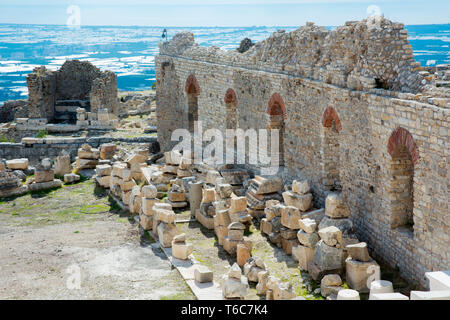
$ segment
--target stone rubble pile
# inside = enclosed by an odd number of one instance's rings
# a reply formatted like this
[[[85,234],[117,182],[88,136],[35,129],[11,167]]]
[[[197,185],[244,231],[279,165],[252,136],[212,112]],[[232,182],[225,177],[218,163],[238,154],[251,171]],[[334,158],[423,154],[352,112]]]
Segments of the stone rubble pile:
[[[78,156],[77,154],[74,170],[75,173],[79,173],[81,170],[90,169],[95,169],[95,167],[99,164],[100,152],[98,149],[94,148],[87,144],[83,144],[78,150]]]
[[[282,199],[280,192],[282,190],[283,186],[281,178],[277,177],[271,178],[266,178],[259,176],[255,176],[255,178],[250,180],[248,184],[248,189],[246,195],[248,206],[248,210],[252,217],[256,218],[260,218],[264,217],[264,210],[266,206],[266,202],[269,200],[276,200],[281,201]]]

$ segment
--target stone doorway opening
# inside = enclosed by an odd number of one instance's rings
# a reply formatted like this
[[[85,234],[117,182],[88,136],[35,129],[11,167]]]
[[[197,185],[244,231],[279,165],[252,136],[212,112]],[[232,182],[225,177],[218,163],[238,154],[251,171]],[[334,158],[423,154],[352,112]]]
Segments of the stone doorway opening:
[[[322,123],[323,124],[322,137],[322,148],[321,152],[322,158],[322,183],[328,191],[338,191],[342,190],[340,178],[340,151],[339,134],[342,129],[339,117],[336,111],[331,106],[324,111]]]
[[[191,74],[187,79],[185,89],[187,96],[188,108],[187,113],[188,111],[188,128],[190,132],[194,132],[195,121],[198,121],[198,97],[200,93],[200,88],[197,80],[194,75]]]
[[[390,221],[391,229],[398,229],[401,231],[407,231],[412,232],[414,227],[414,217],[413,213],[414,203],[414,165],[417,161],[418,157],[417,147],[410,133],[399,126],[392,134],[389,140],[388,147],[388,152],[391,156],[389,175],[390,181],[388,190],[390,205]]]

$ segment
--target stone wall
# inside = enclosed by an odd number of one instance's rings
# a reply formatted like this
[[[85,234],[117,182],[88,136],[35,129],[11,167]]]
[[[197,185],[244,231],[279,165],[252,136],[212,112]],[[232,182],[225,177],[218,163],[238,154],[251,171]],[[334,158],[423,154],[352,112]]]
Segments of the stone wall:
[[[290,33],[279,32],[259,43],[243,54],[223,51],[216,47],[202,48],[193,42],[193,34],[183,32],[160,46],[160,55],[156,57],[158,140],[165,151],[171,146],[170,135],[175,128],[189,128],[189,110],[192,106],[192,94],[197,98],[198,118],[205,128],[225,129],[230,110],[236,113],[236,127],[260,129],[272,126],[276,115],[284,132],[282,137],[284,165],[282,172],[285,184],[304,177],[309,180],[318,206],[323,206],[324,199],[330,190],[341,189],[351,208],[351,217],[362,241],[367,241],[374,257],[400,269],[401,273],[410,281],[426,287],[425,271],[449,269],[450,265],[450,218],[447,198],[448,164],[449,92],[430,87],[432,77],[415,62],[403,25],[383,20],[382,29],[371,30],[366,21],[349,23],[330,32],[310,24]],[[392,218],[396,215],[392,199],[392,189],[394,149],[401,145],[407,149],[413,164],[412,204],[413,226],[392,226]],[[235,94],[236,108],[227,107],[226,96],[230,88]]]
[[[86,143],[95,148],[98,148],[101,144],[108,143],[114,143],[118,142],[127,143],[147,143],[151,145],[156,142],[156,137],[123,138],[113,138],[105,136],[103,137],[93,137],[89,138],[83,137],[76,138],[70,137],[46,138],[24,138],[21,143],[0,143],[0,159],[7,159],[28,158],[31,165],[35,165],[45,158],[53,158],[59,155],[64,150],[71,155],[71,161],[74,161],[79,147]]]
[[[112,113],[119,116],[119,104],[117,96],[118,92],[117,87],[117,76],[112,71],[106,71],[101,74],[101,76],[93,80],[89,96],[90,98],[91,112],[96,112],[100,109],[107,109],[109,113]]]

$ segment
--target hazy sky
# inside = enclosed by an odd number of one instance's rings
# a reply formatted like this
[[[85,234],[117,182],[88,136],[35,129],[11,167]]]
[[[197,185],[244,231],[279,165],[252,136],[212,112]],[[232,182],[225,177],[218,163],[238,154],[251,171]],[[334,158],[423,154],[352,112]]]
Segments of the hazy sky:
[[[295,26],[304,25],[306,21],[312,21],[320,25],[339,25],[349,20],[359,20],[367,17],[375,11],[380,12],[389,19],[407,24],[433,24],[450,23],[450,0],[314,0],[208,0],[174,0],[170,1],[142,0],[0,0],[0,23],[59,24],[66,24],[70,15],[67,11],[71,5],[76,5],[80,10],[80,19],[81,25],[111,25],[182,26]]]

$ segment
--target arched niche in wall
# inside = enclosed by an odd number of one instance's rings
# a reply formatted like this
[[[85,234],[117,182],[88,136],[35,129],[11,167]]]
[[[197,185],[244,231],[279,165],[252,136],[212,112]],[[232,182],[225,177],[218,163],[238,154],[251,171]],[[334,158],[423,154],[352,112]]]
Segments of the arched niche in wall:
[[[414,203],[413,199],[414,193],[414,185],[413,181],[414,173],[414,166],[417,162],[419,157],[418,148],[411,134],[405,128],[399,127],[392,132],[388,142],[387,151],[391,157],[389,183],[388,191],[390,204],[390,223],[392,229],[402,228],[412,232],[414,223],[413,214]]]
[[[322,183],[326,189],[334,191],[335,190],[342,190],[340,179],[340,161],[339,134],[342,129],[341,123],[338,115],[335,109],[331,107],[327,107],[324,112],[322,119],[322,162]]]
[[[190,74],[186,81],[185,87],[185,91],[187,95],[188,101],[188,115],[189,131],[194,132],[194,125],[195,121],[198,121],[198,97],[200,93],[200,87],[196,78],[193,74]]]
[[[268,104],[267,115],[268,118],[267,129],[279,129],[279,153],[278,158],[280,166],[284,165],[284,140],[285,124],[284,120],[286,119],[286,110],[284,102],[282,98],[279,93],[274,93],[271,97]],[[269,146],[274,147],[270,143],[271,141],[269,134]]]
[[[233,129],[237,128],[237,99],[235,91],[233,89],[229,88],[226,92],[224,97],[224,101],[226,106],[226,129]]]

